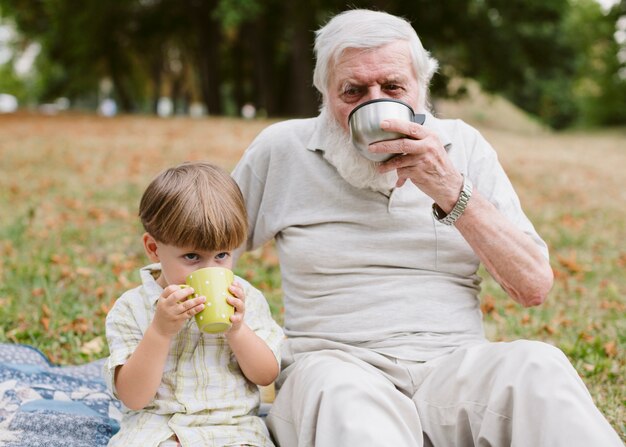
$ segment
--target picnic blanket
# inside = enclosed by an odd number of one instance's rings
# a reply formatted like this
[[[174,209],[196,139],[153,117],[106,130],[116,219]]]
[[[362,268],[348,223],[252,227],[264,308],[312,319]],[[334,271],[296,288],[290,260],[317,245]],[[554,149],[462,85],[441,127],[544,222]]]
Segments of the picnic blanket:
[[[119,421],[121,417],[121,403],[108,392],[101,372],[104,359],[77,366],[53,366],[45,355],[36,349],[27,345],[5,344],[0,343],[0,447],[93,447],[106,446],[111,436],[119,430]]]

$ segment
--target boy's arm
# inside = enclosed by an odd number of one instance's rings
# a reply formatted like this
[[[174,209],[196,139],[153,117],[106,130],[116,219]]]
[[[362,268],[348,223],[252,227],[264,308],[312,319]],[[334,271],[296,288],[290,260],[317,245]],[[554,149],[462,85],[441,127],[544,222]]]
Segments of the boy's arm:
[[[166,336],[159,334],[151,324],[136,349],[124,365],[118,366],[115,372],[115,385],[117,394],[124,405],[132,410],[139,410],[145,407],[154,397],[160,384],[169,349],[170,339]]]
[[[279,372],[279,365],[275,355],[265,341],[256,334],[244,321],[244,317],[246,310],[246,295],[241,283],[236,281],[228,288],[232,295],[226,299],[235,309],[234,315],[231,317],[232,327],[226,332],[225,337],[243,373],[247,379],[256,384],[263,386],[268,385],[275,380]]]
[[[114,381],[117,394],[125,406],[133,410],[139,410],[147,406],[154,397],[160,384],[171,341],[180,330],[187,320],[203,309],[204,297],[189,298],[195,291],[190,287],[181,289],[178,285],[166,287],[159,298],[154,318],[135,350],[124,364],[116,368]]]
[[[259,337],[243,322],[240,327],[234,331],[232,330],[226,333],[226,338],[232,350],[243,373],[248,380],[258,385],[264,386],[268,385],[274,381],[278,375],[279,371],[279,366],[274,354],[264,341]]]

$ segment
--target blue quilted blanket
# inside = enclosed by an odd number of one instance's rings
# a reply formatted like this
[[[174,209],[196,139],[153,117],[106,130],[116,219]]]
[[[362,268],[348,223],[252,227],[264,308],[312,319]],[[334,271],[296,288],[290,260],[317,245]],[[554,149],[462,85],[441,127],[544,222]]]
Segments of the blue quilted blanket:
[[[91,447],[106,446],[110,437],[118,431],[121,417],[120,403],[108,393],[101,372],[103,360],[77,366],[55,366],[39,351],[29,346],[0,343],[0,447]]]

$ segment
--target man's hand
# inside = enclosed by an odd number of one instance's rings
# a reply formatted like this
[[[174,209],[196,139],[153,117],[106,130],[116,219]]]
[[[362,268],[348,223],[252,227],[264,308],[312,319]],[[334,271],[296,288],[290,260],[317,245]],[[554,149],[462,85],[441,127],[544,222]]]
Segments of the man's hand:
[[[475,190],[467,207],[455,226],[471,247],[489,272],[510,296],[524,306],[538,305],[544,301],[553,283],[553,273],[548,261],[531,238],[514,225],[490,202]],[[370,145],[372,152],[406,154],[394,157],[379,166],[379,172],[383,173],[396,169],[399,177],[398,186],[402,185],[408,178],[447,213],[451,211],[459,197],[463,182],[463,178],[454,165],[436,134],[429,129],[419,124],[406,121],[389,119],[381,122],[381,128],[405,134],[407,138],[381,142]]]
[[[190,287],[186,287],[182,288],[178,285],[170,285],[163,290],[158,300],[156,312],[152,324],[156,332],[162,336],[169,338],[173,338],[180,330],[188,319],[194,316],[204,308],[205,297],[189,298],[195,291]]]
[[[429,129],[419,124],[402,120],[391,119],[381,122],[382,130],[398,132],[407,135],[407,138],[379,142],[370,145],[370,151],[378,153],[391,153],[404,154],[392,158],[380,165],[379,172],[383,173],[396,170],[399,177],[397,187],[401,186],[409,179],[420,189],[429,196],[447,213],[451,210],[458,199],[463,182],[463,178],[461,174],[452,163],[437,135]]]

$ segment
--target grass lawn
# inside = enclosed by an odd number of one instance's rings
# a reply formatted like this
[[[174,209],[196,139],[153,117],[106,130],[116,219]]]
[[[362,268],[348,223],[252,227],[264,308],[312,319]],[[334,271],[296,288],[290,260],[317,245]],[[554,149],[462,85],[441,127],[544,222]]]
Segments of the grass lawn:
[[[147,263],[139,241],[141,229],[136,216],[139,196],[151,178],[162,169],[186,160],[206,159],[231,170],[249,142],[268,122],[220,118],[192,119],[183,118],[119,117],[110,119],[78,115],[48,117],[23,114],[0,116],[0,341],[30,344],[42,350],[55,362],[62,364],[82,363],[107,355],[103,319],[118,295],[139,282],[137,268]],[[623,171],[626,166],[626,130],[556,134],[531,126],[500,126],[478,114],[464,117],[478,127],[498,151],[501,160],[519,194],[527,213],[549,245],[556,283],[545,305],[526,310],[507,298],[485,272],[482,305],[487,333],[491,340],[536,339],[556,345],[566,353],[589,388],[597,405],[626,441],[626,228],[626,189],[623,184]],[[262,289],[268,298],[276,320],[282,322],[280,279],[275,250],[271,244],[243,258],[236,271]]]

